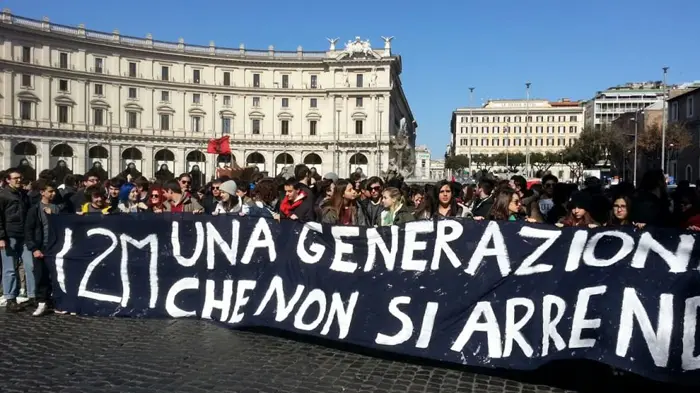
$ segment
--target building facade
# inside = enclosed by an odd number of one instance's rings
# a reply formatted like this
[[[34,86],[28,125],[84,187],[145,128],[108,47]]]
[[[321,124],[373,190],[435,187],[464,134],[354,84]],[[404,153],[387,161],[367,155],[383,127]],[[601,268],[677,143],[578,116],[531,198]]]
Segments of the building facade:
[[[190,171],[195,164],[206,174],[213,174],[215,166],[232,161],[241,166],[254,165],[271,175],[277,174],[286,166],[303,163],[316,168],[319,173],[332,172],[345,177],[359,168],[367,174],[379,173],[388,167],[390,139],[402,127],[415,138],[415,122],[401,85],[402,58],[391,53],[391,38],[385,38],[382,49],[372,49],[369,42],[358,37],[346,43],[344,48],[336,48],[337,39],[330,40],[328,51],[279,51],[271,46],[266,50],[218,47],[212,42],[204,46],[154,40],[150,34],[143,38],[124,36],[117,31],[109,33],[88,30],[83,25],[72,27],[15,16],[5,9],[0,20],[0,157],[2,168],[14,167],[25,157],[38,170],[51,168],[63,159],[75,173],[83,173],[98,161],[114,176],[132,162],[146,176],[152,176],[164,163],[175,173]],[[206,153],[208,140],[229,136],[232,154],[219,156]]]
[[[417,179],[424,179],[429,180],[431,177],[431,151],[426,145],[420,145],[415,148],[416,165],[415,163],[414,177]]]
[[[664,90],[663,82],[635,82],[609,88],[603,91],[597,92],[595,96],[585,104],[586,109],[585,116],[585,127],[591,128],[595,127],[598,128],[604,125],[610,124],[622,114],[639,111],[657,102],[663,102]]]
[[[692,89],[688,89],[682,93],[671,97],[667,103],[667,117],[670,124],[677,124],[682,125],[691,137],[691,144],[686,148],[679,152],[671,146],[667,147],[668,162],[667,169],[668,174],[677,180],[687,180],[694,183],[700,178],[700,87]]]
[[[501,153],[542,153],[559,151],[573,144],[583,130],[584,108],[581,103],[564,99],[553,102],[545,100],[529,99],[531,100],[490,100],[483,107],[471,108],[460,108],[453,112],[452,121],[452,154],[469,156],[477,154],[495,155]],[[569,169],[563,166],[550,169],[557,175],[566,177]]]
[[[566,100],[551,102],[544,100],[493,100],[478,108],[460,108],[453,112],[452,123],[452,133],[453,139],[452,154],[458,155],[481,154],[492,155],[507,151],[514,153],[525,153],[528,147],[530,152],[538,152],[557,151],[571,145],[578,137],[583,127],[584,108],[579,103]]]
[[[438,159],[436,160],[431,160],[430,165],[430,179],[433,181],[437,181],[442,180],[447,178],[445,170],[445,159]]]

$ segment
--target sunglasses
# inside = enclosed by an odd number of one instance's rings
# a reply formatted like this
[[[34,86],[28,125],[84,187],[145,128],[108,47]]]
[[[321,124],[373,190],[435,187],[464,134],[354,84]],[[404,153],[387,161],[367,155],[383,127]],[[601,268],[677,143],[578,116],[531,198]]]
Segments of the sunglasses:
[[[218,190],[221,188],[217,186],[216,187],[212,187],[212,190]]]
[[[150,196],[152,199],[155,198],[160,198],[160,195],[156,194],[154,194]]]
[[[190,184],[190,181],[182,180],[180,180],[180,183],[183,184]]]
[[[370,191],[381,191],[382,189],[382,187],[380,186],[377,186],[369,188]]]

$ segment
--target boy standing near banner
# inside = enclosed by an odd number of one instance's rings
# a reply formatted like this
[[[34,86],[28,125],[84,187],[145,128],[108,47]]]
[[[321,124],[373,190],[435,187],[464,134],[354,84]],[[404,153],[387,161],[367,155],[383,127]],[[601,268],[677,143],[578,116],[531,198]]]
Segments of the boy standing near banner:
[[[51,280],[49,270],[45,263],[43,253],[48,245],[49,231],[48,214],[58,214],[58,207],[52,202],[56,194],[56,190],[53,184],[41,179],[38,183],[41,199],[39,203],[34,205],[29,209],[26,220],[25,229],[25,244],[32,254],[35,278],[37,285],[36,292],[36,296],[38,304],[33,316],[41,316],[45,314],[49,311],[48,303],[51,295]]]

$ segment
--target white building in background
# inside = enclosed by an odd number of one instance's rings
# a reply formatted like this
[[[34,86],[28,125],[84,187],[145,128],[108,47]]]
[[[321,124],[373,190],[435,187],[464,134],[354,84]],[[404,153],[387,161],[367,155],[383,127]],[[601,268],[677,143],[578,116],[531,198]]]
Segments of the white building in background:
[[[586,108],[584,125],[589,128],[598,127],[611,123],[621,115],[625,113],[639,111],[655,103],[663,101],[663,86],[662,82],[635,82],[612,87],[605,90],[597,92],[594,98],[586,102],[585,107]]]
[[[417,179],[430,179],[431,159],[431,152],[426,145],[420,145],[415,147],[415,154],[416,162],[413,177]]]
[[[232,159],[240,166],[255,165],[274,176],[286,165],[305,163],[323,173],[332,171],[343,177],[360,167],[366,174],[375,174],[388,168],[389,134],[396,131],[403,117],[411,124],[414,120],[399,79],[402,68],[401,57],[391,53],[391,38],[384,38],[383,48],[372,49],[369,42],[357,38],[336,49],[337,39],[330,40],[328,51],[279,51],[271,46],[266,50],[218,47],[212,42],[204,46],[154,40],[150,34],[143,38],[125,36],[116,30],[110,33],[87,30],[85,26],[71,27],[15,16],[5,9],[0,18],[0,158],[2,168],[14,167],[25,157],[39,170],[54,167],[59,160],[65,160],[75,173],[83,173],[98,160],[113,176],[133,162],[144,175],[151,176],[161,164],[167,164],[175,174],[189,170],[198,164],[204,173],[211,174],[215,165]],[[207,141],[229,135],[233,155],[217,157],[206,153]]]
[[[439,159],[437,160],[431,160],[430,165],[430,179],[434,181],[439,181],[447,178],[445,170],[445,159]]]

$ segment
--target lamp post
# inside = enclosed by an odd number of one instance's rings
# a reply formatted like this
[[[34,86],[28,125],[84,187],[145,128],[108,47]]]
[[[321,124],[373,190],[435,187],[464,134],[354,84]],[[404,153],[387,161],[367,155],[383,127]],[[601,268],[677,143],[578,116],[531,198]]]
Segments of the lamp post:
[[[529,105],[530,89],[531,83],[526,81],[526,108],[525,131],[526,155],[526,159],[525,172],[527,177],[530,178],[530,141],[528,132],[529,126]]]
[[[638,159],[637,151],[638,153],[638,133],[639,119],[638,117],[640,113],[644,115],[644,111],[635,111],[635,117],[630,119],[635,124],[634,135],[634,156],[633,179],[633,184],[636,188],[637,173]]]
[[[469,128],[469,132],[468,155],[468,159],[469,163],[468,164],[469,176],[473,179],[472,168],[472,137],[471,133],[472,127],[470,124]],[[470,110],[470,122],[473,122],[473,92],[475,89],[475,87],[469,87],[470,95],[470,104],[469,102]]]
[[[665,159],[666,153],[665,155],[666,146],[665,142],[666,136],[667,110],[666,108],[667,92],[666,80],[669,67],[663,67],[663,83],[662,87],[663,91],[662,116],[662,138],[661,143],[662,147],[661,158],[661,167],[662,171],[666,172]]]

